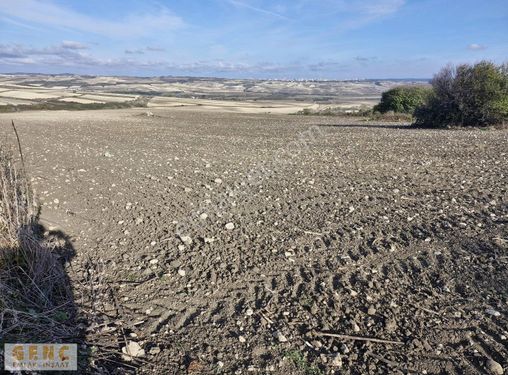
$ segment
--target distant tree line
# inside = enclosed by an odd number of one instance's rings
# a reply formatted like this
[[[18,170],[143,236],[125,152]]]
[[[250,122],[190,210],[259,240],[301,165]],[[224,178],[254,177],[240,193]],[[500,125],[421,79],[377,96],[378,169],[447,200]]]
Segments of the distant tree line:
[[[465,64],[454,67],[450,65],[442,69],[431,81],[431,87],[403,86],[394,88],[382,94],[381,101],[373,110],[383,113],[389,112],[413,114],[414,120],[414,125],[424,127],[473,126],[485,126],[497,124],[505,124],[508,120],[508,64],[497,65],[486,60],[473,65]]]

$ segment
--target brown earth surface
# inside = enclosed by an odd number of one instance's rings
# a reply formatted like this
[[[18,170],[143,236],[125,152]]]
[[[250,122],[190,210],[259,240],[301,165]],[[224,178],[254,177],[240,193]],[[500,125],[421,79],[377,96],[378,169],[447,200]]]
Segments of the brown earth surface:
[[[399,373],[456,374],[500,373],[508,362],[508,201],[507,186],[508,132],[504,130],[425,130],[332,117],[238,114],[174,109],[155,109],[153,117],[138,109],[72,112],[31,112],[0,115],[2,143],[14,143],[9,119],[15,121],[23,146],[26,162],[42,207],[43,224],[70,236],[76,253],[67,268],[75,291],[75,303],[84,316],[77,319],[93,347],[88,373],[240,374],[245,373],[302,374],[395,374]],[[132,358],[119,355],[128,340],[140,344]]]

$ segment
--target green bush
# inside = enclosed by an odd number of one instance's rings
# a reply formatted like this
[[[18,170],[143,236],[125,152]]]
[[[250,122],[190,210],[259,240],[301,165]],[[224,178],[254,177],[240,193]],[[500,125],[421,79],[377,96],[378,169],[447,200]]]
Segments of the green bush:
[[[416,108],[426,103],[433,90],[429,87],[413,86],[400,86],[389,90],[383,93],[380,103],[374,107],[374,111],[382,113],[391,112],[400,113],[413,114]]]
[[[448,66],[444,68],[435,76],[431,82],[434,92],[426,104],[418,108],[415,112],[415,125],[426,127],[471,126],[484,126],[503,123],[508,119],[508,64],[499,66],[487,61],[483,61],[474,65],[465,64],[457,67]]]

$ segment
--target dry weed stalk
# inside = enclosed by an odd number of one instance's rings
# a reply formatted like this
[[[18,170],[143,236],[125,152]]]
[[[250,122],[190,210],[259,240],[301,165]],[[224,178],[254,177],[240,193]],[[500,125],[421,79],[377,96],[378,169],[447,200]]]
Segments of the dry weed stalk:
[[[31,340],[48,341],[56,340],[60,337],[73,336],[69,323],[73,313],[72,295],[64,268],[55,246],[43,238],[38,221],[39,211],[35,203],[30,183],[23,164],[19,167],[11,153],[0,146],[0,340],[10,339],[20,342]],[[18,145],[21,149],[18,137]]]

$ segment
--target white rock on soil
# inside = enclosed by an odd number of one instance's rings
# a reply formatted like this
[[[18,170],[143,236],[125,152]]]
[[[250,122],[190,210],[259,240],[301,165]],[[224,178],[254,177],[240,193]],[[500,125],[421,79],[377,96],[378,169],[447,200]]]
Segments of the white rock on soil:
[[[281,333],[278,331],[277,330],[274,334],[274,336],[279,342],[284,343],[288,341],[286,337]]]
[[[180,276],[184,276],[186,275],[186,271],[182,269],[180,269],[179,268],[178,273]]]
[[[489,372],[496,375],[502,375],[504,374],[504,370],[502,366],[497,362],[491,359],[490,359],[486,362],[486,366]]]
[[[193,241],[191,237],[187,236],[180,236],[182,235],[179,236],[182,242],[188,245],[192,244]]]
[[[155,355],[160,353],[161,351],[160,347],[156,346],[154,347],[152,347],[149,351],[150,354]]]
[[[235,226],[233,223],[227,223],[225,226],[226,229],[228,230],[232,230],[236,227]]]
[[[490,308],[488,309],[486,309],[485,312],[490,315],[497,317],[501,316],[501,313],[500,312]]]
[[[342,360],[340,354],[335,354],[331,362],[331,366],[338,368],[342,367]]]
[[[352,325],[354,332],[359,332],[360,330],[360,328],[357,323],[353,321]]]
[[[122,348],[122,352],[124,353],[122,356],[124,360],[131,361],[133,357],[137,358],[145,356],[145,352],[143,348],[136,342],[132,341],[129,341],[128,345],[123,347]]]

